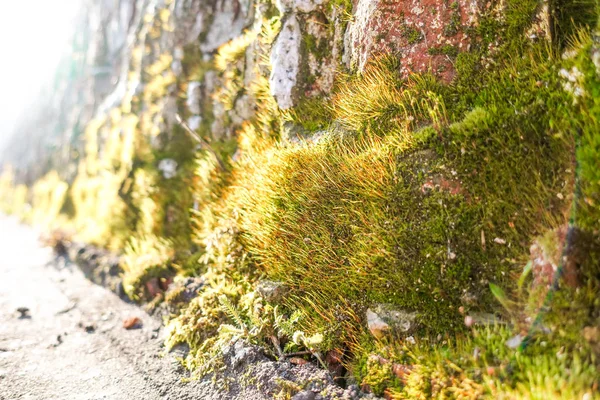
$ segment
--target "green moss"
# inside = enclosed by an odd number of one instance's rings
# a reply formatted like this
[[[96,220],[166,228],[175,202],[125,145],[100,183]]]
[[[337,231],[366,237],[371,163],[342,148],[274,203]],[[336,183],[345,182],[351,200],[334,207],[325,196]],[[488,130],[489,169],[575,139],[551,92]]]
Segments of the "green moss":
[[[431,55],[446,55],[450,57],[455,57],[459,54],[459,50],[458,47],[450,44],[446,44],[439,47],[432,47],[428,49],[428,54]]]
[[[527,237],[532,237],[540,227],[534,221],[544,219],[544,212],[554,201],[557,188],[554,175],[565,169],[565,154],[569,155],[569,143],[560,138],[547,137],[547,122],[524,124],[524,119],[511,108],[506,110],[479,110],[466,115],[461,123],[449,126],[424,145],[407,149],[392,135],[380,143],[351,139],[339,140],[334,138],[314,147],[302,147],[281,151],[260,179],[265,185],[265,197],[259,192],[245,208],[252,225],[247,226],[249,246],[260,258],[264,269],[274,279],[287,281],[298,293],[298,298],[316,293],[326,302],[342,298],[355,305],[357,311],[375,302],[393,303],[402,308],[419,312],[421,324],[435,332],[455,325],[460,317],[457,312],[465,289],[478,297],[480,307],[492,305],[480,280],[505,281],[512,268],[510,260],[526,252]],[[549,111],[541,101],[522,99],[529,115],[543,115]],[[498,237],[510,242],[511,246],[488,245],[486,250],[481,246],[481,230],[491,239]],[[481,93],[499,103],[510,91]],[[526,162],[531,167],[526,170],[511,168]],[[509,221],[515,221],[517,228],[509,228]],[[319,306],[325,310],[332,309],[324,303]],[[490,140],[491,132],[495,132],[495,140]],[[507,82],[499,81],[499,88]]]
[[[404,25],[402,29],[402,35],[407,41],[409,45],[413,45],[423,40],[423,34],[418,29]]]
[[[270,21],[266,21],[257,37],[246,36],[220,50],[217,65],[203,59],[196,45],[185,49],[184,73],[176,83],[182,93],[190,80],[202,80],[208,71],[217,68],[223,81],[218,98],[229,111],[242,93],[256,100],[256,115],[239,127],[238,138],[211,142],[212,149],[226,161],[222,168],[211,153],[196,153],[195,144],[179,126],[161,134],[169,138],[161,149],[151,149],[146,132],[155,130],[153,114],[140,105],[145,122],[139,125],[143,135],[132,157],[108,157],[98,162],[97,131],[90,132],[88,143],[90,157],[80,191],[72,190],[75,210],[101,186],[122,199],[111,215],[120,218],[124,203],[130,216],[102,232],[102,237],[130,238],[125,263],[127,291],[142,298],[147,280],[177,273],[201,276],[204,284],[198,296],[169,322],[167,346],[185,341],[192,348],[185,365],[199,373],[217,372],[222,363],[221,346],[240,336],[265,347],[273,357],[307,347],[315,363],[330,348],[351,348],[355,375],[378,394],[393,398],[470,397],[579,397],[596,389],[599,339],[590,333],[599,319],[600,211],[599,139],[600,91],[597,63],[600,47],[590,35],[579,35],[573,57],[563,60],[549,43],[532,43],[525,35],[539,6],[537,0],[507,0],[505,18],[489,13],[468,33],[473,40],[470,52],[460,52],[452,44],[430,49],[429,54],[453,57],[457,77],[447,87],[428,74],[399,77],[400,61],[392,57],[374,61],[359,75],[342,78],[331,100],[307,99],[287,113],[279,111],[268,87],[268,51],[280,24],[273,3],[268,1]],[[572,225],[584,246],[576,246],[579,288],[563,283],[542,308],[533,279],[516,281],[533,240],[564,224],[572,207]],[[416,346],[399,334],[377,341],[366,329],[365,310],[378,303],[417,313]],[[463,315],[479,311],[504,315],[529,338],[521,352],[507,348],[506,341],[517,332],[503,326],[468,331]],[[259,278],[282,281],[290,290],[277,306],[265,302],[252,288]],[[244,48],[256,39],[258,74],[248,87],[242,85]],[[318,142],[282,140],[283,122],[291,122],[308,133],[324,131]],[[172,79],[157,79],[158,73],[145,76],[156,90],[137,100],[147,106],[163,96]],[[211,96],[206,96],[199,134],[208,141],[214,119]],[[304,39],[305,51],[325,59],[327,42],[308,35]],[[163,158],[174,158],[180,167],[176,176],[166,180],[155,167]],[[451,3],[452,18],[444,33],[449,37],[461,30],[459,2]],[[504,288],[506,309],[498,313],[497,300],[488,289],[491,282]],[[419,31],[407,28],[403,34],[410,45],[422,40]],[[352,1],[332,0],[328,5],[352,9]],[[531,310],[543,310],[537,325],[530,326]],[[104,175],[118,175],[116,188],[101,180]],[[545,240],[545,247],[558,247],[557,240]],[[319,338],[316,344],[293,337]],[[570,187],[577,186],[571,207]],[[180,115],[188,118],[180,98]],[[574,30],[571,24],[554,32]]]
[[[552,26],[553,34],[553,40],[559,49],[563,49],[569,45],[569,39],[577,34],[577,29],[582,29],[589,30],[597,27],[598,18],[600,15],[600,5],[597,0],[558,0],[553,3],[553,22]]]
[[[321,61],[327,58],[331,53],[328,41],[324,38],[318,38],[310,34],[305,34],[303,38],[303,44],[307,53],[314,55],[317,61]]]
[[[307,132],[315,132],[327,128],[331,122],[332,112],[328,103],[324,100],[317,98],[303,100],[296,106],[285,112],[285,119],[299,125]]]
[[[412,398],[522,398],[539,399],[562,398],[580,398],[585,394],[596,394],[598,381],[595,358],[588,348],[571,349],[568,354],[566,349],[556,345],[548,338],[538,340],[524,352],[510,349],[505,343],[513,335],[509,329],[498,327],[494,328],[478,328],[468,335],[451,339],[441,338],[433,342],[425,341],[414,344],[404,343],[380,343],[364,352],[364,358],[358,362],[354,370],[359,380],[373,382],[372,388],[379,394],[386,388],[390,397],[395,399]]]
[[[458,1],[455,1],[450,4],[449,8],[453,11],[452,12],[449,23],[444,27],[444,36],[449,37],[454,36],[460,31],[461,27],[461,20],[460,9]]]
[[[307,326],[313,330],[331,332],[341,322],[345,329],[340,340],[347,340],[361,329],[356,319],[370,304],[384,302],[417,313],[424,333],[461,329],[459,306],[491,310],[496,306],[486,286],[489,281],[511,286],[510,276],[527,253],[530,240],[561,219],[567,206],[557,198],[568,175],[574,143],[565,123],[571,116],[568,93],[562,92],[557,63],[545,45],[526,44],[519,37],[505,42],[502,51],[519,52],[506,58],[495,53],[495,67],[483,66],[484,53],[479,50],[459,58],[460,76],[451,88],[443,87],[427,76],[402,82],[383,64],[344,84],[336,98],[334,112],[341,123],[359,132],[356,137],[332,135],[318,144],[273,150],[256,177],[261,183],[241,205],[245,243],[272,279],[283,280],[293,288],[288,307],[308,310]],[[525,20],[510,20],[495,33],[509,38],[515,26],[525,30]],[[413,141],[410,131],[417,125],[433,124]]]

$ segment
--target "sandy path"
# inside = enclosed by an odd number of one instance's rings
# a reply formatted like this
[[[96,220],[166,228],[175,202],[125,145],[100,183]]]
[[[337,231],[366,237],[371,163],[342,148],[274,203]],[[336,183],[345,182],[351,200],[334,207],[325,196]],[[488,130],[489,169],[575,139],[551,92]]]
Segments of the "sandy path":
[[[135,305],[125,303],[111,292],[88,281],[77,268],[52,264],[51,250],[40,247],[35,231],[3,216],[0,220],[0,399],[179,399],[204,398],[202,389],[197,382],[186,384],[180,380],[186,375],[170,355],[161,358],[160,323],[146,314]],[[143,320],[143,328],[134,330],[125,330],[122,326],[123,319],[136,316]],[[18,307],[28,307],[30,318],[19,318]]]

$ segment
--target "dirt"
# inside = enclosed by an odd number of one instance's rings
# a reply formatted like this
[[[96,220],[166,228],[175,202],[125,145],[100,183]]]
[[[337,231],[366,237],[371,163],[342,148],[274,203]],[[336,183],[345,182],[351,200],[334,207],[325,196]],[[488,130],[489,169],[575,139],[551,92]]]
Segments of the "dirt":
[[[239,341],[223,349],[225,367],[217,377],[209,376],[201,380],[189,380],[189,374],[177,359],[184,354],[180,351],[166,353],[163,345],[163,328],[160,320],[149,315],[136,305],[125,301],[109,290],[87,280],[80,268],[62,258],[57,260],[50,249],[42,247],[38,241],[38,232],[9,218],[0,217],[0,399],[246,399],[271,399],[287,387],[295,388],[289,394],[301,398],[315,399],[340,398],[350,399],[362,396],[354,386],[344,390],[333,383],[327,372],[310,363],[300,366],[268,359],[258,347]],[[123,322],[138,317],[136,329],[126,329]]]

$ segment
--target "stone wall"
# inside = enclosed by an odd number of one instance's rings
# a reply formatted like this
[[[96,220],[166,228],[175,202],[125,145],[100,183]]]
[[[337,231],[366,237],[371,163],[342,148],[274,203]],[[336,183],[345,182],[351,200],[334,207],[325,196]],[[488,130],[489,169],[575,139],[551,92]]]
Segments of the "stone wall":
[[[136,0],[89,0],[82,8],[72,50],[64,59],[55,81],[24,115],[17,129],[19,133],[5,152],[5,161],[19,167],[21,179],[32,182],[50,169],[58,169],[65,180],[72,181],[76,175],[79,162],[85,157],[83,132],[92,119],[101,119],[117,107],[129,111],[134,100],[141,110],[153,110],[144,120],[150,120],[163,133],[172,128],[176,113],[186,114],[188,125],[197,130],[210,121],[209,135],[216,140],[234,137],[237,129],[252,116],[255,101],[246,90],[258,74],[268,78],[270,91],[281,109],[293,108],[310,99],[327,99],[332,90],[337,73],[362,70],[372,57],[391,53],[401,60],[401,74],[406,77],[411,71],[421,72],[430,71],[448,83],[454,75],[454,59],[459,52],[468,51],[472,41],[470,33],[478,24],[481,13],[491,7],[490,3],[480,0],[357,0],[277,0]],[[227,75],[213,67],[215,56],[221,47],[233,42],[244,55]],[[258,36],[263,19],[271,21],[275,41],[261,44]],[[234,77],[237,91],[231,94],[233,104],[222,104],[218,94]],[[203,69],[198,75],[184,77],[184,59],[188,59],[188,69]],[[142,99],[150,84],[152,91],[162,84],[161,93]],[[177,107],[178,98],[187,98],[185,110]]]

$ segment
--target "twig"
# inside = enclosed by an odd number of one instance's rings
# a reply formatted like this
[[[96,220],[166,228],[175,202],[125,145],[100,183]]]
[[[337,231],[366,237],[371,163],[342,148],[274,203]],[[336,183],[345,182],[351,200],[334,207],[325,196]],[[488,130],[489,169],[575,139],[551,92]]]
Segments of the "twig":
[[[270,338],[277,352],[280,359],[282,359],[286,357],[281,348],[280,343],[278,339],[275,335],[271,335]]]
[[[191,138],[195,140],[200,144],[201,148],[209,152],[217,161],[222,171],[225,171],[226,169],[225,165],[221,158],[212,148],[208,142],[201,137],[188,126],[183,120],[179,114],[176,114],[176,120],[184,129],[189,134]]]

